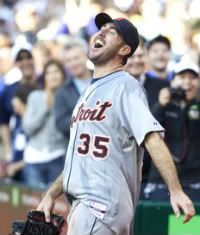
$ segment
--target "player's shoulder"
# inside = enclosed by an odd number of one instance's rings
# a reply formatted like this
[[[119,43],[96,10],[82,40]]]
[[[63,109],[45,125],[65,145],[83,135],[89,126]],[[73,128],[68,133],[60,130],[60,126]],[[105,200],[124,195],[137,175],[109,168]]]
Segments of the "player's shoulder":
[[[128,89],[129,91],[129,89],[134,90],[140,90],[144,92],[145,89],[144,88],[138,81],[138,80],[127,72],[123,71],[121,78],[120,76],[120,81],[119,81],[121,85],[122,85],[124,89]]]

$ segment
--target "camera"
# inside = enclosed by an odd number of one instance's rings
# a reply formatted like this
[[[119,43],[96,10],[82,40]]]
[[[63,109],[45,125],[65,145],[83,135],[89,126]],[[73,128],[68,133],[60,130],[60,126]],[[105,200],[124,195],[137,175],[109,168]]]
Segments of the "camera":
[[[186,95],[185,91],[181,88],[169,88],[169,89],[171,96],[171,100],[175,101],[179,101],[184,100],[186,99]]]

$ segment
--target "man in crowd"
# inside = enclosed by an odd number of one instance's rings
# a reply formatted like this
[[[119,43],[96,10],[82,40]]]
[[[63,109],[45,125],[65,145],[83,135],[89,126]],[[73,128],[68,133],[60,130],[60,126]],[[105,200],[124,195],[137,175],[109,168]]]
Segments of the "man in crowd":
[[[190,196],[193,201],[199,201],[200,195],[200,174],[199,170],[200,166],[200,152],[199,148],[200,138],[200,103],[197,98],[199,85],[199,68],[191,62],[182,60],[181,62],[176,65],[175,72],[175,76],[172,81],[172,87],[162,89],[159,96],[159,100],[152,109],[152,112],[165,128],[165,140],[171,152],[178,171],[179,176],[185,192]],[[154,201],[169,201],[169,196],[167,188],[153,164],[149,176],[149,182],[145,190],[146,199],[147,198]]]
[[[169,87],[170,84],[168,80],[164,79],[152,79],[152,78],[149,74],[149,72],[146,72],[148,66],[147,61],[148,63],[147,50],[145,44],[146,44],[143,38],[140,38],[140,43],[134,54],[128,59],[127,63],[124,68],[127,71],[143,85],[146,91],[147,95],[147,97],[150,108],[158,101],[158,96],[160,89],[164,88],[165,87]]]
[[[77,38],[69,38],[68,42],[65,46],[63,53],[63,59],[67,72],[68,76],[63,86],[57,91],[55,99],[55,103],[54,107],[57,127],[61,132],[66,139],[66,147],[69,140],[70,124],[72,112],[74,108],[79,97],[91,82],[92,72],[87,66],[87,60],[88,47],[87,43],[83,39]]]
[[[135,78],[144,86],[147,96],[147,97],[150,109],[158,100],[159,91],[163,88],[165,87],[169,87],[170,83],[168,80],[164,79],[151,79],[146,71],[147,67],[147,50],[145,46],[145,42],[143,38],[141,37],[140,39],[140,43],[138,47],[132,56],[128,58],[128,60],[124,68],[127,72],[128,72]],[[151,164],[151,160],[147,152],[145,150],[142,172],[142,182],[141,199],[143,199],[143,189],[145,186],[148,180],[148,176]]]
[[[159,35],[147,43],[148,67],[149,66],[147,74],[150,77],[148,78],[157,79],[162,79],[171,80],[173,76],[173,73],[168,71],[168,65],[170,57],[171,48],[171,44],[168,38],[162,35]]]
[[[4,152],[3,158],[9,161],[14,162],[22,159],[23,155],[23,151],[26,143],[26,138],[23,133],[18,131],[21,126],[21,118],[14,112],[12,104],[13,97],[17,88],[20,86],[36,87],[35,82],[36,84],[36,77],[34,67],[34,62],[31,49],[31,45],[25,44],[22,46],[17,45],[13,47],[12,53],[13,59],[16,65],[20,70],[22,74],[21,80],[5,86],[0,98],[0,124],[2,141]],[[14,179],[21,181],[23,175],[19,174]]]

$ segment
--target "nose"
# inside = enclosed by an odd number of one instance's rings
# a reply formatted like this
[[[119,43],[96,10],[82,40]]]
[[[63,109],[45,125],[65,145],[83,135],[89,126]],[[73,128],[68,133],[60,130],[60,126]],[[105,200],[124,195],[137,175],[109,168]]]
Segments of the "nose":
[[[100,36],[105,37],[106,33],[108,30],[107,28],[103,26],[102,28],[101,26],[100,32],[99,30]]]

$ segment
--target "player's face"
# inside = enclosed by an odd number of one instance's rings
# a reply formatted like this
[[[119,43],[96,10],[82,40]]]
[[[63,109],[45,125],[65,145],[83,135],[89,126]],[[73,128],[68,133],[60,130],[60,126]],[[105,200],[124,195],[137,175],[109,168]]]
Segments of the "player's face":
[[[163,43],[156,43],[152,45],[148,52],[148,57],[149,63],[152,68],[157,71],[165,71],[167,68],[167,64],[168,66],[170,52],[168,47]]]
[[[112,59],[117,55],[120,48],[124,43],[122,37],[121,37],[113,23],[107,23],[101,27],[100,31],[94,35],[91,41],[88,56],[91,61],[95,64],[103,64]]]
[[[127,62],[124,68],[129,73],[136,78],[139,78],[141,74],[143,74],[145,72],[146,62],[146,53],[145,49],[141,46],[139,46],[131,57],[129,57]]]

